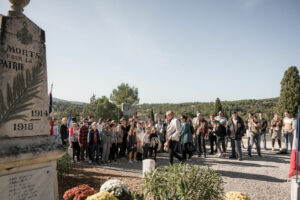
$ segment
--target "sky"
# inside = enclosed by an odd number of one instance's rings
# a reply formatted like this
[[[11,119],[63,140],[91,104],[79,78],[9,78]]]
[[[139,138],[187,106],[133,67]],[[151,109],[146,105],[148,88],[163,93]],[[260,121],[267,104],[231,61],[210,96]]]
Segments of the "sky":
[[[139,90],[140,103],[169,103],[214,101],[218,97],[222,100],[257,99],[277,97],[280,95],[280,82],[285,71],[291,66],[297,66],[300,70],[300,0],[159,0],[91,0],[87,1],[77,0],[31,0],[30,4],[25,8],[24,14],[44,30],[46,34],[48,85],[54,83],[53,96],[61,99],[88,102],[93,93],[98,97],[110,95],[113,89],[123,82],[135,87]],[[0,13],[6,15],[10,5],[8,0],[0,0]]]

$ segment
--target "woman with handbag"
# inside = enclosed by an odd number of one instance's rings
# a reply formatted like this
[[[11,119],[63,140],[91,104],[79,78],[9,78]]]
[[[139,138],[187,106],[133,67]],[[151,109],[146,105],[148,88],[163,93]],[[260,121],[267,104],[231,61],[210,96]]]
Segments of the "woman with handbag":
[[[248,154],[251,158],[252,157],[251,153],[254,142],[256,143],[257,151],[259,157],[261,157],[260,140],[260,123],[258,122],[258,118],[255,116],[253,116],[253,118],[251,122],[249,124],[250,141],[250,144],[248,150]]]
[[[182,123],[180,135],[180,140],[182,144],[183,150],[183,155],[182,153],[183,159],[183,161],[186,161],[186,157],[187,153],[189,154],[189,158],[191,158],[192,154],[192,147],[193,137],[190,126],[189,122],[187,122],[188,116],[186,115],[182,115],[180,119]]]

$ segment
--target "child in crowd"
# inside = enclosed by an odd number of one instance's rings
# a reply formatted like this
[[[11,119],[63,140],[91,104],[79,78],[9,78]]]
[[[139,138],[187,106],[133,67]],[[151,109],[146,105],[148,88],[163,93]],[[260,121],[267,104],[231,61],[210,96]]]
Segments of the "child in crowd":
[[[137,146],[137,141],[136,128],[132,127],[129,131],[127,140],[128,144],[129,159],[129,163],[132,163],[132,153],[133,155],[133,159],[136,163]]]
[[[148,157],[149,150],[150,146],[150,129],[151,131],[150,127],[146,127],[145,129],[145,133],[142,141],[144,142],[142,142],[143,148],[143,159],[147,159]]]
[[[109,122],[107,122],[105,126],[106,127],[102,129],[102,164],[108,163],[110,162],[109,159],[110,149],[112,142],[112,136],[113,124],[112,124]]]
[[[72,161],[75,162],[75,154],[77,158],[77,161],[80,161],[80,155],[79,138],[79,127],[77,123],[72,123],[72,128],[70,128],[69,133],[70,133],[69,136],[69,140],[70,146],[73,150],[73,152]]]
[[[91,164],[99,161],[99,147],[101,142],[100,137],[99,131],[98,131],[97,127],[97,123],[95,122],[94,121],[91,125],[91,130],[89,131],[88,140],[90,150],[89,153],[90,158],[89,163]],[[96,154],[96,160],[95,157],[95,152]]]
[[[156,160],[157,152],[159,141],[157,132],[157,128],[153,126],[151,130],[150,139],[150,157],[152,157],[154,151],[154,160]]]

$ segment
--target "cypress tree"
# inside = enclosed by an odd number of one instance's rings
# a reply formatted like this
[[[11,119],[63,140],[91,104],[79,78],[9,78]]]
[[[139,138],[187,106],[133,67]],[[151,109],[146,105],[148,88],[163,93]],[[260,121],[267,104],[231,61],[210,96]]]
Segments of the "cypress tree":
[[[219,98],[217,98],[215,102],[215,115],[218,115],[218,112],[221,111],[224,113],[223,110],[221,102]]]
[[[281,88],[280,95],[278,103],[277,110],[280,114],[283,114],[285,110],[289,111],[290,115],[294,117],[297,116],[297,111],[300,104],[300,81],[299,72],[296,66],[291,66],[285,71],[284,76],[281,82]]]

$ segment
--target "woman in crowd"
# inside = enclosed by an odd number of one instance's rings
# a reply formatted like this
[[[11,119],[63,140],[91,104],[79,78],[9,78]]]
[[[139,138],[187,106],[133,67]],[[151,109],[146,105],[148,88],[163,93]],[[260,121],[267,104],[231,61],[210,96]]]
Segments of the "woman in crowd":
[[[159,141],[156,127],[153,126],[151,129],[150,140],[150,157],[153,158],[152,155],[153,157],[153,152],[154,154],[154,160],[156,160],[157,153],[158,147],[160,141]]]
[[[146,127],[145,129],[145,133],[143,139],[142,146],[143,144],[143,159],[147,159],[148,157],[150,145],[150,131],[151,131],[150,127]]]
[[[128,137],[127,140],[129,156],[128,159],[129,157],[129,163],[132,163],[132,158],[133,156],[133,161],[137,162],[136,161],[137,149],[137,135],[136,128],[133,126],[132,126],[128,133]]]
[[[72,161],[75,162],[75,154],[77,158],[77,161],[80,161],[80,155],[79,138],[79,127],[77,123],[72,123],[72,128],[70,128],[69,133],[70,131],[69,138],[70,147],[73,148],[73,154]]]
[[[260,132],[260,124],[257,117],[255,116],[253,116],[251,121],[247,123],[249,124],[248,125],[250,136],[250,144],[248,150],[248,154],[251,158],[252,156],[252,154],[251,153],[254,142],[256,143],[256,147],[257,151],[259,157],[261,157],[260,140],[261,137]]]
[[[187,159],[187,154],[189,154],[188,160],[189,159],[192,157],[192,149],[193,137],[191,129],[191,126],[187,120],[188,120],[188,116],[186,115],[182,115],[180,119],[182,124],[181,129],[180,136],[180,140],[182,144],[183,148],[182,149],[182,153],[183,161],[184,163]]]
[[[292,117],[291,118],[289,113],[290,112],[286,111],[284,113],[285,116],[283,120],[283,133],[285,140],[285,147],[287,151],[288,149],[288,143],[290,143],[290,148],[292,151],[293,135],[293,123],[294,119]]]
[[[245,121],[246,132],[247,142],[247,149],[249,152],[250,143],[250,139],[251,135],[250,130],[250,125],[251,125],[253,121],[253,117],[254,115],[253,113],[249,113],[248,116]],[[242,142],[243,148],[245,148],[243,143]]]
[[[63,119],[62,117],[60,129],[60,134],[63,146],[64,145],[66,145],[68,141],[68,130],[67,123],[67,119],[65,116]]]
[[[123,136],[123,132],[120,124],[118,124],[116,128],[117,136],[117,152],[119,159],[121,156],[122,148]]]
[[[142,159],[143,148],[142,145],[142,140],[144,136],[144,131],[142,125],[142,124],[140,121],[137,125],[137,160],[141,161]]]
[[[216,144],[218,152],[217,156],[220,157],[225,158],[226,148],[225,142],[226,130],[225,126],[223,124],[216,120],[213,120],[212,123],[213,128],[213,132],[216,136]],[[221,148],[222,145],[222,150]]]
[[[277,139],[278,145],[281,151],[281,140],[282,130],[282,126],[283,124],[281,119],[280,118],[279,114],[276,113],[274,116],[274,117],[271,122],[271,126],[270,130],[272,139],[272,150],[273,152],[275,150],[274,145],[275,147],[275,142]]]

